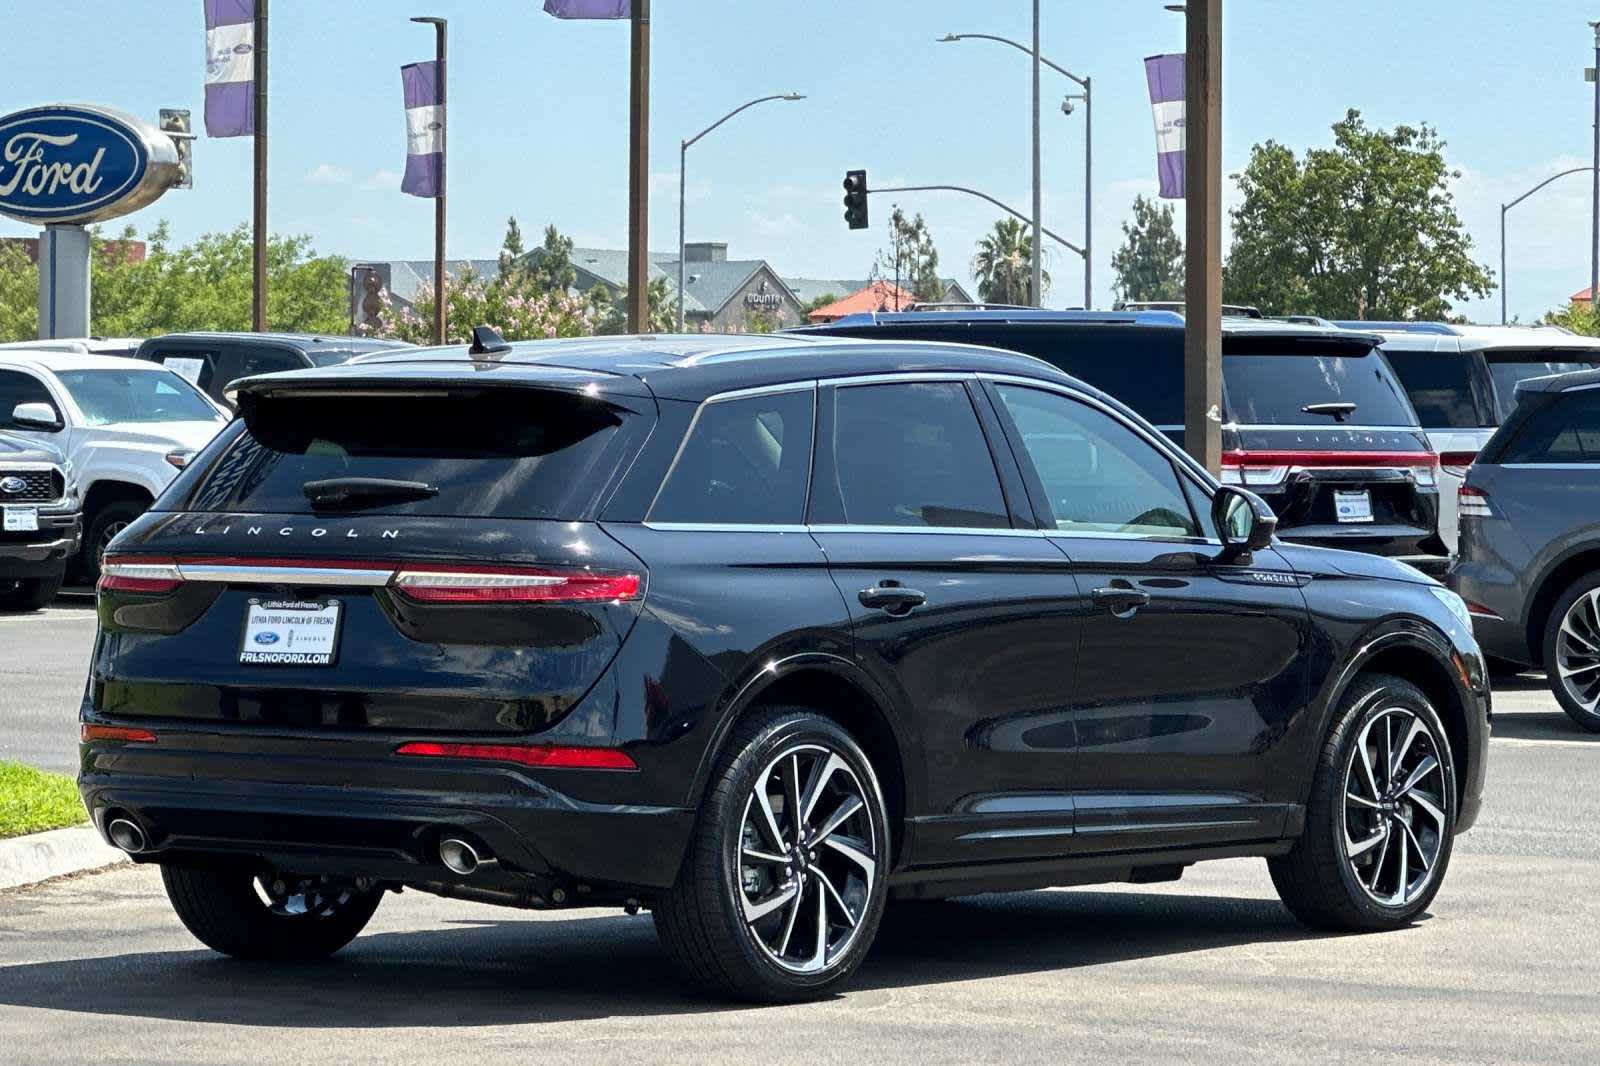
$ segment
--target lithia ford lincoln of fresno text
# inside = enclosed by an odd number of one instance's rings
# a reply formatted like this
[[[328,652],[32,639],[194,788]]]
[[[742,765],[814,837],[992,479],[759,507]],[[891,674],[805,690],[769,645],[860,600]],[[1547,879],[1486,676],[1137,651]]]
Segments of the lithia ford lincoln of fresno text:
[[[176,914],[206,945],[239,958],[305,959],[330,954],[358,935],[387,890],[409,889],[523,907],[610,906],[650,909],[664,945],[688,977],[721,993],[769,1001],[815,996],[839,986],[863,960],[887,902],[1059,884],[1169,880],[1206,858],[1264,856],[1287,907],[1319,929],[1394,929],[1416,918],[1440,890],[1455,837],[1476,819],[1484,777],[1490,692],[1464,607],[1453,593],[1393,560],[1278,542],[1272,512],[1246,489],[1220,485],[1126,407],[1034,358],[958,345],[817,338],[615,338],[508,345],[482,330],[473,347],[397,352],[342,366],[247,379],[235,388],[240,415],[110,547],[100,583],[99,630],[82,717],[81,792],[101,833],[140,862],[159,863]]]

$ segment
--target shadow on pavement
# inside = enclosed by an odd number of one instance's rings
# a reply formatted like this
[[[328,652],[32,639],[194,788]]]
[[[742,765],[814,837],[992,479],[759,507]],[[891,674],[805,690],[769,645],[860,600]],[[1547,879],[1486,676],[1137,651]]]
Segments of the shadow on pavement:
[[[469,921],[448,929],[366,935],[331,961],[302,965],[240,963],[200,950],[147,952],[0,967],[0,1004],[115,1016],[292,1028],[458,1027],[580,1020],[617,1015],[642,1016],[739,1009],[685,989],[667,962],[647,917],[613,917],[564,920]],[[950,902],[892,904],[869,959],[851,985],[858,991],[1015,974],[1073,970],[1107,963],[1241,945],[1305,940],[1318,936],[1298,925],[1276,901],[1197,896],[1090,892],[1039,892]]]
[[[1600,745],[1600,734],[1589,732],[1580,726],[1564,712],[1557,710],[1549,712],[1531,712],[1497,713],[1494,720],[1492,737],[1531,740],[1553,740],[1586,742]]]

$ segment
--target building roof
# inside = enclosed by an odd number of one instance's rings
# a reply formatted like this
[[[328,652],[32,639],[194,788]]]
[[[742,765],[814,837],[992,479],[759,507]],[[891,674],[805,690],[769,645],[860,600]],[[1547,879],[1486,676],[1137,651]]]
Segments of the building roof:
[[[856,293],[866,288],[876,280],[886,280],[892,284],[892,279],[825,279],[784,277],[784,281],[796,295],[802,304],[809,303],[821,297],[831,295],[838,299]],[[957,278],[940,278],[944,288],[944,298],[962,302],[972,302],[972,297]]]
[[[796,303],[802,302],[766,260],[717,260],[713,261],[688,261],[684,264],[686,304],[686,311],[697,304],[697,310],[714,315],[721,312],[734,297],[761,271],[765,270]],[[675,291],[678,263],[675,255],[658,265],[666,272]]]
[[[808,317],[811,322],[828,322],[853,314],[890,310],[911,305],[915,300],[913,294],[886,281],[877,281],[834,302],[814,310]]]

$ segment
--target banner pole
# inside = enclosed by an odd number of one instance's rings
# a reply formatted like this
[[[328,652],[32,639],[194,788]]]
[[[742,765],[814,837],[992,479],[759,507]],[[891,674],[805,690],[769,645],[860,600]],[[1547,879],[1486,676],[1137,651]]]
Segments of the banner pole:
[[[649,276],[648,241],[648,154],[650,50],[650,0],[632,0],[632,48],[630,105],[630,204],[628,262],[628,330],[633,333],[645,333],[649,322],[648,290]]]
[[[252,330],[263,333],[267,327],[267,83],[268,74],[267,37],[268,0],[256,0],[254,20],[254,105],[253,114],[254,164],[253,187],[253,263]]]

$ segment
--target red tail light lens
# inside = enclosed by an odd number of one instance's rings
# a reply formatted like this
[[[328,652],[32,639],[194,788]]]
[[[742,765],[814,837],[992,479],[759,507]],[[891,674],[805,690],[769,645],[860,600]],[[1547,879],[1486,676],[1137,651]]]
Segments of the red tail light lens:
[[[1440,466],[1447,472],[1459,477],[1464,477],[1467,470],[1475,460],[1478,452],[1468,451],[1442,452],[1439,457]]]
[[[172,558],[126,555],[108,555],[103,559],[97,587],[98,592],[115,591],[130,593],[163,594],[173,591],[183,583],[184,577]]]
[[[145,729],[84,723],[80,728],[80,741],[84,743],[99,741],[116,741],[142,743],[153,743],[157,739],[154,733]]]
[[[403,566],[390,583],[396,592],[412,601],[431,604],[588,603],[639,599],[643,585],[641,575],[629,573],[596,573],[537,568],[484,567],[461,565]]]
[[[1457,497],[1460,517],[1493,518],[1494,514],[1486,493],[1481,489],[1474,486],[1464,484],[1458,490]]]
[[[429,742],[413,742],[399,746],[396,755],[512,763],[531,767],[625,770],[637,770],[635,761],[622,750],[609,748],[539,745],[507,745]]]

